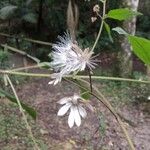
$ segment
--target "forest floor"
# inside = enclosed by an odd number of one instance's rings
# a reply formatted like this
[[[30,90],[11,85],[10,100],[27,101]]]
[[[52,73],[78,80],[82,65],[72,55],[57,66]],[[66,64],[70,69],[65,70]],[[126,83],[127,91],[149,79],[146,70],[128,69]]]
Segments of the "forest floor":
[[[64,81],[60,85],[53,86],[47,85],[50,79],[46,78],[38,78],[34,79],[29,79],[24,83],[16,86],[19,98],[25,102],[32,105],[37,111],[37,119],[35,123],[30,117],[29,121],[32,127],[33,132],[41,147],[41,150],[129,150],[129,147],[120,128],[120,127],[114,117],[105,106],[92,97],[91,100],[91,105],[95,108],[95,112],[88,111],[87,118],[83,119],[80,127],[75,126],[70,129],[67,123],[68,116],[60,117],[56,116],[60,106],[57,101],[66,96],[72,95],[73,93],[78,92],[78,89]],[[124,103],[117,105],[118,101],[114,103],[114,96],[109,93],[105,92],[105,95],[116,108],[119,113],[124,117],[124,124],[128,131],[132,140],[133,140],[136,150],[150,150],[150,119],[148,111],[144,109],[150,104],[150,102],[136,104],[132,102]],[[21,120],[21,116],[16,105],[12,105],[9,103],[7,103],[5,98],[1,99],[0,118],[1,129],[0,130],[0,150],[33,150],[33,145]],[[99,89],[103,91],[104,86],[97,82],[96,85]],[[123,92],[121,88],[119,92]]]

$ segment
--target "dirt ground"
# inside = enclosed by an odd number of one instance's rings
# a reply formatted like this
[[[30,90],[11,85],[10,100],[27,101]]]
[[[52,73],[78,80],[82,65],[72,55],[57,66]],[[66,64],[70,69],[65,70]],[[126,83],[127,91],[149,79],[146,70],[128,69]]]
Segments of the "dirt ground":
[[[38,115],[36,122],[40,127],[41,137],[48,146],[48,150],[129,150],[129,147],[124,137],[120,128],[115,119],[109,111],[100,103],[95,99],[91,97],[91,103],[94,108],[95,106],[95,112],[88,111],[87,119],[82,120],[82,123],[80,127],[74,126],[71,130],[68,125],[67,120],[68,116],[62,117],[58,117],[57,113],[60,107],[57,101],[65,96],[71,95],[75,92],[78,92],[78,89],[67,83],[63,82],[56,86],[47,85],[50,79],[38,79],[31,79],[25,84],[17,86],[17,90],[19,97],[36,108]],[[149,115],[142,110],[144,110],[143,105],[135,105],[132,104],[128,105],[124,105],[118,108],[118,112],[128,120],[132,120],[133,126],[126,122],[124,122],[127,129],[132,139],[137,150],[150,150],[150,119]]]

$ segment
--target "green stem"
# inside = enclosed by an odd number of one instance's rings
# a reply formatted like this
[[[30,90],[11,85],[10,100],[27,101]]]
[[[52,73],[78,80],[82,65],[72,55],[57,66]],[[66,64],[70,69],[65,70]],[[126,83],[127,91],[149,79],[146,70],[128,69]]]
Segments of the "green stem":
[[[33,135],[30,125],[28,123],[27,118],[25,114],[20,101],[17,94],[15,89],[8,75],[6,75],[7,80],[10,85],[13,92],[17,101],[17,103],[19,107],[19,109],[23,117],[23,119],[29,132],[29,134],[34,144],[35,148],[35,150],[40,150],[40,149],[37,144]]]
[[[133,79],[125,78],[114,77],[98,76],[91,76],[91,79],[96,80],[104,80],[119,81],[133,82],[137,83],[150,84],[150,81],[142,80]],[[10,70],[0,70],[1,75],[2,74],[6,74],[19,75],[23,76],[38,77],[46,77],[50,78],[51,76],[51,74],[44,74],[32,73],[18,72]],[[89,76],[78,75],[74,76],[70,75],[66,75],[65,77],[69,78],[73,78],[82,79],[80,78],[85,79],[89,79]]]
[[[91,51],[95,51],[94,50],[97,44],[99,39],[102,32],[103,27],[104,23],[105,16],[106,10],[106,0],[103,2],[103,14],[101,20],[102,18],[101,22],[102,21],[100,26],[98,34],[94,44],[91,50]]]

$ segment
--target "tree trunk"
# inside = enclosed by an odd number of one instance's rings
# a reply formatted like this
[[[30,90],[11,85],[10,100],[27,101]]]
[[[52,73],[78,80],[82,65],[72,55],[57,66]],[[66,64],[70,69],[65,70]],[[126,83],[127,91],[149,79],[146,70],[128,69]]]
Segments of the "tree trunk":
[[[123,38],[122,38],[120,42],[121,52],[119,55],[120,61],[120,75],[123,77],[129,77],[132,73],[132,64],[133,66],[132,57],[131,47],[130,44],[128,42],[126,37],[125,37]],[[130,34],[134,35],[136,30],[136,17],[133,18],[129,20],[124,21],[122,27]],[[122,0],[122,2],[121,6],[124,8],[128,8],[134,11],[137,11],[139,3],[139,0]]]

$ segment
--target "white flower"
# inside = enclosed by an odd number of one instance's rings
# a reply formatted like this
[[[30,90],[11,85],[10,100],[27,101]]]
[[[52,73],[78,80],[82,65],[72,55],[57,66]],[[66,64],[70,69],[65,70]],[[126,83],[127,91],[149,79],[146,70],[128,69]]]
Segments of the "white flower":
[[[58,116],[62,116],[66,114],[70,108],[70,113],[68,119],[68,124],[71,129],[74,125],[74,123],[78,126],[82,125],[81,124],[81,117],[84,118],[87,116],[86,110],[82,107],[83,101],[83,100],[79,95],[75,94],[73,96],[69,97],[65,97],[63,98],[59,101],[57,102],[62,105],[63,105],[59,110],[57,114]],[[90,106],[92,107],[91,104]]]
[[[92,57],[93,53],[93,51],[91,51],[87,48],[83,51],[77,44],[73,43],[73,42],[68,32],[63,37],[59,36],[59,43],[58,41],[55,45],[54,43],[52,48],[55,50],[52,53],[52,57],[53,61],[51,63],[52,68],[58,73],[53,74],[52,77],[54,80],[49,82],[49,84],[56,84],[61,81],[62,77],[71,73],[85,70],[86,66],[91,69],[96,67],[94,67],[96,64],[93,59],[95,57]]]

